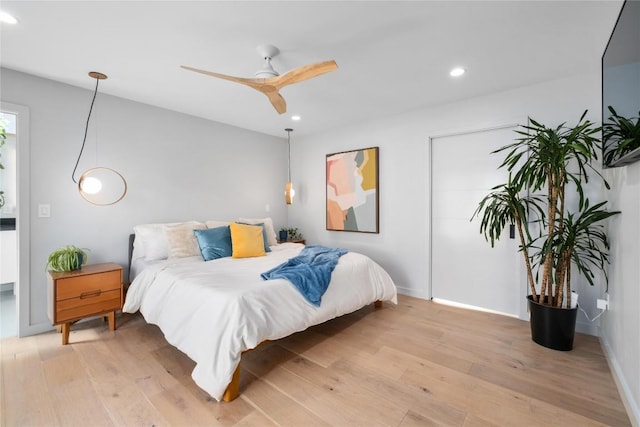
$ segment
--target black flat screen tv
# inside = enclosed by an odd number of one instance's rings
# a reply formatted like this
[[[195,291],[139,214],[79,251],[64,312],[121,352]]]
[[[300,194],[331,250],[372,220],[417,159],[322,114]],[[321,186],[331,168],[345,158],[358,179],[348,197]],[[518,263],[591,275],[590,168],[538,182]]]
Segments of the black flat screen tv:
[[[614,167],[623,166],[640,160],[640,1],[632,0],[626,0],[622,7],[617,21],[603,55],[602,60],[602,108],[603,130],[603,167]]]

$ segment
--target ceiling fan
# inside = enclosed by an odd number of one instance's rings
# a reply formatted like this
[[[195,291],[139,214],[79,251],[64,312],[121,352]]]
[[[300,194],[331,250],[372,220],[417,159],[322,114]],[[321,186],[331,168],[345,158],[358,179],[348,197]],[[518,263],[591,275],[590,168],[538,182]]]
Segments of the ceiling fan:
[[[182,65],[181,67],[188,70],[246,85],[266,95],[278,113],[282,114],[286,112],[286,102],[279,92],[279,90],[288,85],[304,81],[335,70],[338,68],[336,62],[333,60],[302,66],[289,71],[281,75],[273,69],[270,61],[280,53],[277,47],[270,45],[262,45],[257,47],[258,51],[264,59],[265,63],[262,69],[255,73],[255,78],[245,78],[226,75]]]

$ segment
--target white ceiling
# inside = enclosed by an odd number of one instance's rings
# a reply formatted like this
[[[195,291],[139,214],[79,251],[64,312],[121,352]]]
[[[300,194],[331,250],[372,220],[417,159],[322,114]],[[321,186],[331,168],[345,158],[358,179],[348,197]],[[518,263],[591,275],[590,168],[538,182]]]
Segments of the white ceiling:
[[[623,1],[519,1],[331,2],[291,1],[271,2],[165,1],[2,1],[0,7],[20,20],[18,25],[1,24],[1,66],[89,89],[96,84],[86,73],[95,69],[110,77],[99,85],[101,92],[273,135],[285,136],[284,127],[292,127],[300,134],[309,134],[348,124],[404,112],[599,69],[602,54]],[[245,86],[183,70],[181,64],[237,76],[250,77],[263,65],[255,47],[266,43],[277,45],[282,52],[272,63],[280,73],[305,64],[335,59],[339,67],[337,71],[281,89],[289,110],[279,116],[264,95]],[[469,70],[462,78],[453,79],[447,74],[453,66],[463,66]],[[303,116],[301,122],[291,122],[291,114]]]

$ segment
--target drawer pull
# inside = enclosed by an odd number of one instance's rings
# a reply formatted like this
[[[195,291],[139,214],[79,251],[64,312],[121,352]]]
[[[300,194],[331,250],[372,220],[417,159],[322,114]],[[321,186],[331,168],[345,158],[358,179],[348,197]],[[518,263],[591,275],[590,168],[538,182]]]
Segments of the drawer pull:
[[[97,297],[101,295],[101,290],[97,290],[97,291],[84,292],[80,294],[80,299],[84,299],[93,297]]]

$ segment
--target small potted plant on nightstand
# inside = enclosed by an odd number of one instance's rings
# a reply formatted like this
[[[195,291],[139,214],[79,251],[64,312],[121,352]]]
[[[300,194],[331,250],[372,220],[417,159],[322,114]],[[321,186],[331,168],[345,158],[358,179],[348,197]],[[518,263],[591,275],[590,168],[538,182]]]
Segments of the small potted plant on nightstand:
[[[80,269],[84,265],[86,264],[88,258],[86,252],[82,249],[73,245],[69,245],[57,249],[51,253],[48,257],[47,267],[51,270],[57,272],[72,271]]]
[[[301,240],[302,237],[298,229],[299,228],[289,228],[287,229],[288,239],[290,241]]]

